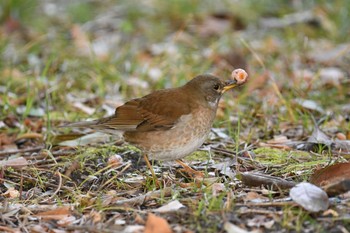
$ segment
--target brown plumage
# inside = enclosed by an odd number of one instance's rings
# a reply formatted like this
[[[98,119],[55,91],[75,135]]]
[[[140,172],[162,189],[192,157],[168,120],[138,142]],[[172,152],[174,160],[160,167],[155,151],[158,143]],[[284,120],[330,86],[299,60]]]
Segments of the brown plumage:
[[[133,99],[116,109],[115,114],[109,117],[89,122],[79,122],[70,124],[65,127],[86,127],[107,133],[122,132],[126,141],[138,147],[152,159],[163,160],[174,160],[179,159],[189,154],[197,149],[205,140],[209,133],[216,114],[218,103],[223,93],[228,90],[238,85],[242,84],[246,81],[247,75],[244,70],[239,69],[232,72],[233,80],[225,82],[216,77],[211,75],[199,75],[181,87],[156,91],[141,98]]]

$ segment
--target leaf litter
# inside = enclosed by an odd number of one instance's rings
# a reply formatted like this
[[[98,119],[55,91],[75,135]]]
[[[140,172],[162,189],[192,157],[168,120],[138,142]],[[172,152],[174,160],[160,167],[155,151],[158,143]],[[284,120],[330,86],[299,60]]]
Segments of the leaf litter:
[[[285,3],[279,6],[257,3],[251,6],[253,1],[215,4],[205,1],[194,6],[190,1],[125,3],[117,6],[108,0],[106,4],[90,3],[37,2],[32,12],[24,11],[21,5],[0,5],[10,10],[0,20],[0,34],[6,39],[0,41],[4,52],[1,56],[0,104],[1,108],[0,129],[0,214],[0,230],[11,232],[29,231],[36,232],[187,232],[279,232],[284,231],[313,232],[349,229],[349,186],[347,170],[350,148],[349,112],[349,75],[348,71],[349,45],[341,33],[349,29],[335,30],[342,19],[339,10],[350,11],[348,7],[335,4],[327,7],[323,4]],[[178,166],[154,161],[154,169],[159,179],[158,184],[153,181],[138,149],[110,136],[81,131],[70,132],[57,127],[68,122],[110,115],[118,105],[131,98],[144,95],[156,89],[178,86],[200,73],[209,72],[227,78],[234,67],[248,70],[250,78],[247,87],[240,88],[221,100],[217,118],[210,138],[200,150],[186,159],[193,168],[205,172],[205,178],[193,179],[178,171]],[[40,24],[35,20],[28,20],[41,8],[44,14]],[[11,15],[19,10],[23,14]],[[194,9],[191,14],[185,9]]]

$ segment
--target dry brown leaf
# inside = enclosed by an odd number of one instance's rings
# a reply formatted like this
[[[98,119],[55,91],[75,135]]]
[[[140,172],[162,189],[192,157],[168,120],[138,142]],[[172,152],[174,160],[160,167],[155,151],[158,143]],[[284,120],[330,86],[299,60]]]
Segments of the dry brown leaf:
[[[167,221],[163,218],[157,216],[149,212],[146,224],[144,233],[171,233],[173,232],[170,227]]]
[[[63,206],[65,207],[60,207],[56,209],[42,212],[37,213],[35,216],[39,217],[46,220],[62,220],[71,215],[71,211],[69,206]]]
[[[58,222],[57,220],[57,225],[62,226],[67,226],[72,224],[76,219],[76,217],[71,215],[70,216],[66,216],[61,219]]]
[[[0,230],[1,232],[12,233],[21,233],[22,231],[18,228],[13,228],[5,226],[0,226]]]
[[[312,183],[318,186],[324,186],[337,181],[346,179],[350,179],[350,164],[349,162],[347,163],[340,163],[329,166],[315,171],[313,175],[311,176],[310,181]]]
[[[1,146],[5,145],[9,145],[14,143],[13,142],[15,141],[15,136],[11,136],[4,133],[1,133],[0,136],[0,149],[1,147]]]
[[[246,196],[243,198],[244,202],[252,201],[255,202],[261,202],[262,200],[266,200],[270,199],[266,197],[261,195],[256,192],[248,192]]]
[[[16,140],[25,139],[36,139],[43,140],[43,135],[39,133],[36,133],[32,132],[30,133],[26,133],[19,136],[18,136]]]
[[[0,167],[10,167],[18,169],[22,168],[28,165],[28,161],[23,157],[22,156],[20,157],[15,158],[11,158],[8,160],[4,160],[0,161]]]
[[[15,189],[12,187],[11,187],[4,193],[0,195],[7,197],[8,198],[16,198],[20,196],[20,195],[19,191]]]
[[[338,163],[315,171],[314,173],[310,178],[310,182],[318,186],[320,186],[326,191],[329,196],[335,196],[346,192],[350,190],[350,163]]]
[[[30,232],[34,233],[38,233],[47,232],[48,228],[47,230],[47,226],[37,225],[35,225],[30,228]]]

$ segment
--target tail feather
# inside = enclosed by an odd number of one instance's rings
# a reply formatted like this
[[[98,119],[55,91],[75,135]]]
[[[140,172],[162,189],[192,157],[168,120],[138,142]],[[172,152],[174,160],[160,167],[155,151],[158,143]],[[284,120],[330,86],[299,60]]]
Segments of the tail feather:
[[[108,117],[96,120],[88,121],[84,121],[71,123],[64,125],[58,127],[61,128],[70,128],[68,127],[77,128],[86,128],[105,133],[112,134],[118,134],[121,132],[126,131],[135,130],[136,127],[132,125],[117,125],[109,124],[109,123],[113,118],[114,120],[114,116],[109,116],[111,117]]]
[[[71,123],[59,126],[57,127],[62,128],[67,128],[71,127],[78,128],[95,128],[97,124],[98,126],[99,120],[94,120],[92,121],[84,121]]]

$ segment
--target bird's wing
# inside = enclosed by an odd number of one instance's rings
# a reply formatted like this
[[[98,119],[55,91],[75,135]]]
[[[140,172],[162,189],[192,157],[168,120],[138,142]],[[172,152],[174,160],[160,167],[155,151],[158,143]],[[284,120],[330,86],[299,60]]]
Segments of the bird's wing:
[[[115,131],[144,131],[165,130],[173,127],[181,116],[191,114],[191,107],[187,97],[183,95],[178,95],[174,92],[170,90],[162,90],[153,93],[141,98],[131,100],[116,109],[115,114],[109,117],[104,118],[92,121],[82,122],[78,122],[66,125],[65,127],[85,127],[100,131],[111,133]]]
[[[144,121],[139,124],[136,129],[138,131],[142,131],[163,130],[171,128],[176,124],[181,116],[190,114],[192,106],[190,106],[190,101],[188,101],[188,97],[180,94],[182,92],[174,92],[172,88],[171,90],[162,90],[144,97],[145,98],[140,99],[140,104],[138,110],[143,117]]]

